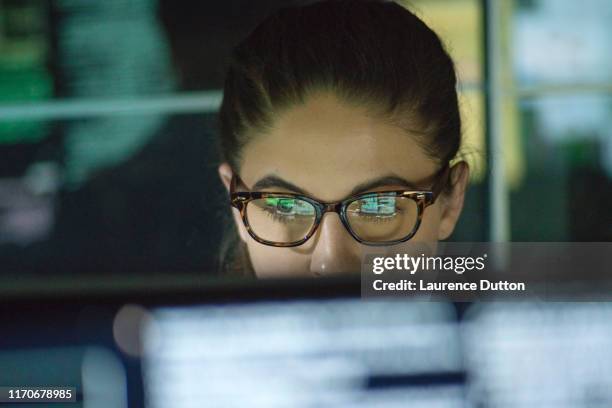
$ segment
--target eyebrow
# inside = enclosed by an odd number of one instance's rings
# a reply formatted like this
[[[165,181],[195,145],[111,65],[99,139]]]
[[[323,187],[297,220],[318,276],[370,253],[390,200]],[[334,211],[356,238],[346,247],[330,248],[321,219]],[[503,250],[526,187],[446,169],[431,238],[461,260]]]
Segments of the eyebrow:
[[[417,190],[419,189],[415,184],[411,183],[404,179],[398,176],[393,175],[385,176],[361,183],[354,187],[349,195],[352,196],[374,190],[380,187],[392,185],[397,185],[405,187],[413,190]]]
[[[256,182],[252,187],[254,191],[263,189],[268,188],[280,188],[292,191],[298,193],[302,195],[308,195],[307,192],[294,184],[287,181],[277,176],[271,175],[267,175],[261,179]]]
[[[418,190],[419,188],[414,184],[398,176],[392,175],[388,175],[364,182],[359,184],[353,188],[347,197],[353,196],[370,191],[383,186],[396,185],[405,187],[409,189]],[[309,196],[307,192],[294,184],[274,175],[268,175],[257,181],[252,188],[253,191],[269,188],[282,188],[302,195]]]

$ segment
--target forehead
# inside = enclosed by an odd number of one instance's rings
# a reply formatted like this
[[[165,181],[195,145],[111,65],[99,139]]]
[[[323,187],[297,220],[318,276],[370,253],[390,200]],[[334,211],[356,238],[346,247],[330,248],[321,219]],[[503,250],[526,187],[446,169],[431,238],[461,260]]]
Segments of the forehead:
[[[306,104],[291,108],[279,115],[270,131],[257,135],[244,148],[242,156],[241,177],[250,186],[266,175],[275,175],[289,181],[322,200],[336,200],[345,197],[356,185],[379,177],[394,175],[413,182],[422,180],[432,175],[436,169],[436,162],[428,157],[412,135],[385,120],[369,113],[366,109],[347,105],[328,93],[309,97]]]

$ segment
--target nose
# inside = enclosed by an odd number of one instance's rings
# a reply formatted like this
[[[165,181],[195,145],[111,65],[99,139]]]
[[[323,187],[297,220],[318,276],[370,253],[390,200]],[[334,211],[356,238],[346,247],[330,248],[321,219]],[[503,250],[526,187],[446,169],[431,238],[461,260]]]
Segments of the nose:
[[[315,243],[311,258],[310,267],[310,271],[312,275],[317,277],[341,274],[352,272],[360,272],[359,245],[344,227],[338,215],[333,213],[327,213],[324,216],[315,235],[311,239],[315,239]]]

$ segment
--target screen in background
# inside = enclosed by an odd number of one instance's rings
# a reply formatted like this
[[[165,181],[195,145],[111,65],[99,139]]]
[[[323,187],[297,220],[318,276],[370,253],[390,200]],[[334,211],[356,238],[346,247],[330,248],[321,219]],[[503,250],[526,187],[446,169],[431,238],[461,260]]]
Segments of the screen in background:
[[[495,407],[612,407],[612,306],[606,303],[577,303],[510,304],[486,304],[473,309],[463,325],[464,351],[466,366],[470,379],[470,391],[476,406]]]
[[[179,408],[207,406],[222,407],[363,407],[367,406],[386,407],[404,406],[407,400],[416,406],[439,407],[464,407],[464,378],[459,334],[452,307],[447,304],[367,301],[353,300],[308,301],[180,308],[165,308],[154,310],[151,322],[145,329],[145,354],[143,365],[145,400],[149,408],[173,407]]]

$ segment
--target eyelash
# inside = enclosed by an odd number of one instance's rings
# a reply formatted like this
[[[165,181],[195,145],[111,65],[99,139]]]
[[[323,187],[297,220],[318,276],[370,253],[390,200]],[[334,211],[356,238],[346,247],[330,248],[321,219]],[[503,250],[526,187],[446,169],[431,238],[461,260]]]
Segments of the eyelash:
[[[279,215],[277,211],[275,209],[265,208],[264,209],[264,213],[265,211],[266,215],[273,219],[274,221],[282,223],[290,223],[288,222],[295,218],[295,217],[291,216],[291,220],[287,215]]]
[[[394,214],[387,216],[372,215],[368,214],[358,216],[361,218],[368,218],[372,219],[368,221],[372,221],[376,223],[379,223],[390,222],[404,211],[400,208],[396,208]]]

